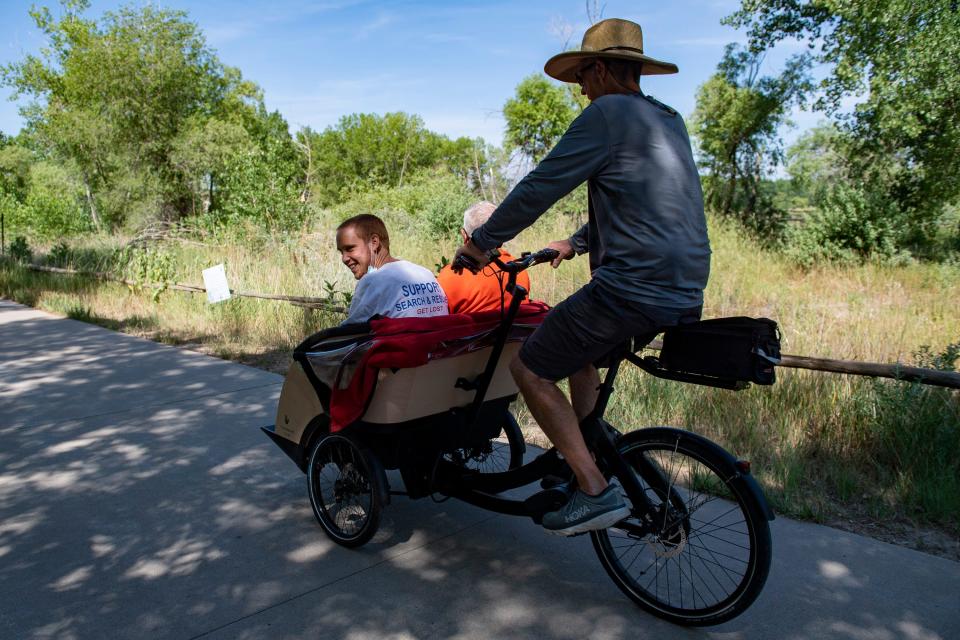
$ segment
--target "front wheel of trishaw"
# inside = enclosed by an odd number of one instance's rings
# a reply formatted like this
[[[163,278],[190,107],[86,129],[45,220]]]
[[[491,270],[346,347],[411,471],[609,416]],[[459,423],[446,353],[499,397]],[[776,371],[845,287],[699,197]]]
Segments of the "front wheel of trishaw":
[[[327,536],[337,543],[346,547],[358,547],[369,541],[378,529],[382,507],[382,494],[383,470],[370,452],[346,435],[332,434],[321,437],[312,448],[307,468],[307,478],[309,498],[315,515]]]
[[[748,485],[748,480],[733,468],[733,460],[721,447],[697,435],[676,429],[654,428],[630,433],[620,439],[617,447],[644,489],[653,509],[647,524],[634,516],[608,529],[590,532],[594,547],[604,568],[620,589],[644,609],[676,624],[696,626],[713,625],[732,619],[747,609],[759,594],[767,578],[771,561],[771,541],[769,524],[761,504]]]

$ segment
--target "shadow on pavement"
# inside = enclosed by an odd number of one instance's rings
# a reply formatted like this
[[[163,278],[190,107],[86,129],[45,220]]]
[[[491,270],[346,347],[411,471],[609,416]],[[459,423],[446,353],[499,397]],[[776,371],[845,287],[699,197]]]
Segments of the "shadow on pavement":
[[[0,303],[0,608],[0,638],[496,638],[867,638],[916,639],[960,637],[957,615],[960,565],[830,529],[784,520],[774,522],[775,562],[767,589],[746,615],[714,629],[681,629],[646,614],[620,593],[601,568],[587,538],[563,539],[547,536],[528,520],[494,515],[452,500],[441,504],[397,498],[385,511],[381,530],[370,544],[351,552],[325,539],[309,508],[303,475],[256,427],[272,422],[280,381],[278,376]]]

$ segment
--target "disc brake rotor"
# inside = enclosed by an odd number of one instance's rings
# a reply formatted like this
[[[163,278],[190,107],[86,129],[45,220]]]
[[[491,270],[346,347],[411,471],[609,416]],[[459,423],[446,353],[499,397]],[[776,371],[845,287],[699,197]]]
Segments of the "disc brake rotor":
[[[646,542],[656,557],[663,558],[672,558],[678,556],[686,546],[687,540],[686,531],[679,525],[669,539],[656,535]]]
[[[673,509],[663,505],[667,512],[655,516],[655,520],[663,519],[663,527],[649,538],[647,542],[655,556],[662,558],[672,558],[678,556],[686,546],[688,539],[683,517],[678,518]]]

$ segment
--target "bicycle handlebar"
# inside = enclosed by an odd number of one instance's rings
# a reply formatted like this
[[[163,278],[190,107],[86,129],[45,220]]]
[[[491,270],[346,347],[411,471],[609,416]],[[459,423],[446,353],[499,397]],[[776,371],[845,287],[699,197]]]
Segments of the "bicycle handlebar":
[[[545,248],[534,253],[526,252],[518,259],[507,262],[499,260],[500,252],[496,249],[489,251],[490,262],[494,263],[504,272],[514,274],[521,272],[532,266],[545,262],[551,262],[559,256],[559,252],[555,249]],[[477,273],[481,268],[478,262],[469,256],[462,254],[451,264],[454,271],[460,273],[463,269],[467,269],[473,273]]]
[[[475,274],[479,272],[482,268],[478,262],[472,257],[465,254],[461,254],[452,262],[451,267],[455,273],[460,274],[465,269]],[[496,260],[500,253],[496,248],[486,253],[491,261]]]
[[[519,273],[534,265],[546,262],[551,262],[559,256],[559,252],[555,249],[545,248],[533,253],[525,252],[520,259],[504,263],[495,257],[492,261],[504,271],[508,273]]]

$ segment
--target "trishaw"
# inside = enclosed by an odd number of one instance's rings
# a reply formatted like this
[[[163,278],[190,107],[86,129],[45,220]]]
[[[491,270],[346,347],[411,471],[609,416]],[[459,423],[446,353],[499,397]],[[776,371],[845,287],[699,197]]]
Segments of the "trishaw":
[[[452,497],[494,512],[529,517],[538,525],[543,515],[564,505],[575,479],[561,456],[552,447],[524,464],[525,440],[509,408],[518,393],[507,368],[510,357],[547,312],[545,307],[524,303],[527,292],[515,283],[518,272],[558,255],[546,249],[511,262],[494,261],[508,275],[509,307],[498,312],[425,319],[385,319],[327,329],[309,337],[297,347],[280,397],[276,423],[262,429],[306,473],[309,499],[316,517],[327,536],[344,547],[362,546],[376,533],[382,510],[395,495]],[[671,427],[654,427],[622,432],[603,419],[621,363],[625,360],[658,377],[737,390],[746,387],[745,375],[724,375],[726,365],[665,367],[661,358],[636,355],[653,335],[640,337],[611,354],[595,408],[580,427],[602,473],[620,486],[632,515],[608,529],[590,532],[594,549],[609,576],[630,599],[657,616],[683,625],[713,625],[738,616],[757,598],[766,580],[772,559],[769,521],[775,518],[750,470],[751,466],[700,435]],[[780,342],[767,342],[758,350],[763,383],[771,382]],[[697,336],[684,340],[684,327],[666,331],[662,356],[668,355],[667,343],[697,345]],[[504,497],[503,492],[533,484],[536,491],[523,500]],[[399,469],[404,491],[392,489],[386,472]]]

